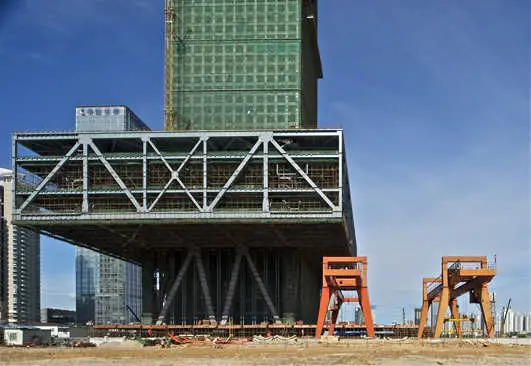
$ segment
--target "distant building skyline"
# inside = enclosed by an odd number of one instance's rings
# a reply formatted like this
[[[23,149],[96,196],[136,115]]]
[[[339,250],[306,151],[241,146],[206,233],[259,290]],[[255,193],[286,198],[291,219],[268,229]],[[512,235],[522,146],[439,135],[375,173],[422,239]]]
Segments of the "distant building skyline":
[[[139,317],[141,313],[142,300],[141,277],[141,270],[139,266],[84,248],[76,247],[76,318],[78,323],[92,322],[96,324],[126,324],[137,320],[126,307],[129,306]]]
[[[12,224],[12,175],[10,170],[2,169],[0,173],[0,189],[2,193],[2,222],[4,245],[2,252],[3,256],[2,261],[3,265],[4,279],[3,292],[7,299],[7,322],[14,323],[39,322],[41,313],[40,304],[40,234],[36,232]],[[3,301],[4,315],[6,308],[6,300]],[[5,246],[5,239],[7,235],[7,246]],[[5,288],[7,284],[7,295]]]

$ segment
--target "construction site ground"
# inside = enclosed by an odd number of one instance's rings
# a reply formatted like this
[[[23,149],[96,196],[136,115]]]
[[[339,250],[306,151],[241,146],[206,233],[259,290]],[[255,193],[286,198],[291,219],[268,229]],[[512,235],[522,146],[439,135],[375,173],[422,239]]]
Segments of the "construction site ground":
[[[450,365],[531,365],[531,345],[497,344],[474,340],[443,340],[439,341],[427,340],[361,340],[357,339],[330,343],[318,343],[314,340],[299,340],[296,344],[246,345],[186,345],[163,348],[158,346],[144,347],[135,342],[111,343],[93,348],[0,348],[0,365],[52,365],[56,366],[69,365],[150,365],[158,366],[177,365],[206,365],[210,366],[229,365],[389,365],[393,366]]]

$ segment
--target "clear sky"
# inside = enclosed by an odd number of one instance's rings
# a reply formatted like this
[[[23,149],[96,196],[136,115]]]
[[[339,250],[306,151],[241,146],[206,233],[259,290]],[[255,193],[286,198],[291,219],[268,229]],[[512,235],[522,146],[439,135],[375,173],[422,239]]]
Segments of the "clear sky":
[[[530,128],[530,14],[529,1],[467,0],[430,1],[418,0],[320,0],[319,32],[324,78],[320,83],[319,115],[321,127],[341,127],[345,130],[359,253],[369,257],[369,281],[371,301],[377,306],[377,322],[401,320],[404,306],[410,319],[414,307],[421,304],[421,277],[437,274],[442,255],[497,255],[498,274],[491,287],[497,294],[499,309],[511,296],[515,310],[531,311],[529,158]],[[41,130],[73,130],[75,105],[98,104],[127,104],[154,129],[162,129],[163,87],[163,0],[0,0],[0,166],[10,166],[10,134],[14,131]],[[75,308],[74,248],[66,244],[42,238],[42,305]],[[464,311],[474,311],[474,306],[464,304]]]

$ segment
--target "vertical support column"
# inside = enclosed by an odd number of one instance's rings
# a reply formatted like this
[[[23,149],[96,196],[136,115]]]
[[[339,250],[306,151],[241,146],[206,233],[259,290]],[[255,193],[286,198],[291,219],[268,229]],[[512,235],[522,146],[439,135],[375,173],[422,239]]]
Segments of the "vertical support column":
[[[423,303],[422,307],[420,320],[417,337],[422,339],[423,335],[425,326],[427,321],[427,317],[430,305],[430,304],[426,299]]]
[[[233,267],[225,301],[222,314],[221,325],[226,325],[227,321],[228,321],[230,309],[232,304],[232,300],[234,295],[237,279],[239,274],[239,270],[242,258],[242,250],[238,249]]]
[[[148,260],[142,264],[142,324],[152,324],[155,316],[156,310],[155,306],[156,292],[155,287],[154,266],[154,262]]]
[[[338,209],[343,212],[343,182],[345,181],[343,175],[344,174],[343,169],[344,160],[343,157],[343,136],[342,131],[339,131],[338,134],[338,190],[339,188],[338,196],[339,194],[338,201]]]
[[[270,205],[269,204],[269,161],[268,152],[269,144],[269,140],[264,140],[263,145],[263,212],[269,212]]]
[[[208,146],[207,144],[208,138],[204,138],[203,141],[203,200],[202,207],[203,211],[206,211],[208,203],[207,200],[207,196],[208,176],[208,163],[207,158],[208,150]]]
[[[480,303],[481,310],[485,325],[485,330],[489,338],[494,337],[494,333],[495,331],[494,327],[494,323],[491,311],[490,300],[488,290],[488,286],[486,283],[482,285],[480,295],[481,296]]]
[[[447,286],[443,286],[440,299],[435,328],[434,334],[434,338],[440,338],[440,336],[442,332],[442,327],[443,329],[445,315],[448,307],[449,301],[449,290]]]
[[[143,169],[142,167],[143,188],[142,195],[143,203],[142,207],[144,212],[147,212],[147,185],[148,175],[147,154],[147,141],[148,140],[144,139],[142,140],[143,144]]]
[[[327,315],[330,299],[330,288],[324,283],[322,288],[320,304],[319,308],[317,324],[315,337],[319,339],[321,336],[324,325],[326,318],[326,313]]]
[[[430,303],[427,296],[428,295],[427,291],[428,281],[425,279],[423,279],[423,303],[422,307],[420,320],[417,337],[422,339],[427,319],[427,315],[429,310]]]
[[[201,254],[199,249],[194,250],[196,259],[199,279],[205,301],[206,308],[209,319],[211,325],[215,325],[216,321],[214,310],[210,293]]]
[[[216,307],[217,315],[218,319],[221,319],[222,293],[222,280],[224,277],[222,269],[222,249],[218,249],[215,251],[216,269]]]
[[[458,338],[462,338],[462,334],[461,327],[459,319],[459,314],[457,302],[457,298],[452,298],[449,300],[452,317],[454,320],[454,325],[456,332]]]
[[[447,261],[443,256],[441,268],[442,282],[442,289],[440,299],[438,312],[437,316],[437,320],[434,333],[434,338],[440,338],[441,333],[443,328],[445,315],[449,304],[449,287],[448,274]]]
[[[173,250],[169,253],[168,266],[168,279],[172,279],[176,277],[176,260],[175,251]],[[173,304],[170,305],[169,310],[167,316],[168,321],[169,319],[170,324],[172,324],[176,323],[175,311],[176,305],[174,300]]]
[[[330,326],[329,324],[328,333],[330,335],[334,335],[335,327],[340,309],[342,305],[341,299],[335,294],[333,298],[333,305],[331,311]]]
[[[82,188],[83,192],[82,203],[82,213],[88,213],[89,209],[88,198],[88,146],[86,142],[84,142],[83,145],[82,180]]]
[[[374,324],[371,311],[369,298],[368,289],[366,285],[358,289],[358,297],[365,323],[367,334],[368,337],[373,338],[375,337]]]

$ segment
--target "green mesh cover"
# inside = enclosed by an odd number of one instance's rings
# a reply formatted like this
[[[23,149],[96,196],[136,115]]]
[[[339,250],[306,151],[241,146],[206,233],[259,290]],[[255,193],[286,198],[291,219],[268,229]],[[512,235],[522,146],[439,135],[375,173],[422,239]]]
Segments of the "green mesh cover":
[[[304,72],[303,48],[305,44],[303,26],[303,0],[174,0],[171,5],[174,18],[172,53],[166,61],[171,63],[167,78],[171,78],[171,88],[168,93],[173,114],[170,130],[276,129],[310,127],[316,127],[316,113],[307,113],[308,106],[302,107],[304,93],[316,94],[317,90],[303,90],[303,85],[313,86],[317,77],[315,72]],[[307,75],[314,80],[306,83],[301,79]],[[303,121],[303,116],[309,116],[314,121]],[[313,96],[307,100],[316,101]]]

